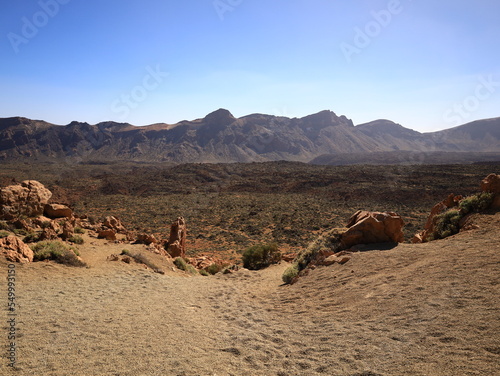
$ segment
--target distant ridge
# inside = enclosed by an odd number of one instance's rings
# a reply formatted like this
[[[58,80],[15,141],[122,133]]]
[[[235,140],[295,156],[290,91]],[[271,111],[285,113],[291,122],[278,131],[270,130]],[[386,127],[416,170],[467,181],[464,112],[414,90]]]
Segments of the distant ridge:
[[[0,160],[12,160],[27,158],[40,160],[76,157],[82,160],[104,161],[127,160],[150,162],[173,162],[177,163],[194,162],[252,162],[282,160],[328,164],[363,163],[377,160],[381,163],[418,163],[423,160],[432,161],[440,160],[444,163],[498,160],[497,153],[500,153],[500,118],[480,120],[447,130],[429,133],[421,133],[404,127],[389,120],[377,120],[356,126],[346,116],[337,116],[333,111],[324,111],[300,118],[255,114],[235,118],[228,110],[220,109],[200,119],[172,124],[161,123],[138,127],[127,123],[103,122],[95,125],[74,121],[65,126],[20,117],[0,118]],[[423,157],[417,157],[412,153],[425,153]]]

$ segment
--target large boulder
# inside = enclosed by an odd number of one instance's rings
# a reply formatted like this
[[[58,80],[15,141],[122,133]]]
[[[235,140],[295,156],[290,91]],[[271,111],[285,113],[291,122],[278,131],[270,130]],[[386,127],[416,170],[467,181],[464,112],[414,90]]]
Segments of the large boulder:
[[[43,214],[45,206],[51,198],[52,194],[44,185],[37,181],[33,180],[25,180],[21,184],[8,186],[0,189],[0,219],[13,219],[23,215],[29,217],[36,217]]]
[[[70,218],[74,215],[72,211],[68,206],[59,204],[47,204],[46,206],[45,204],[44,212],[45,216],[53,219],[62,218]]]
[[[495,174],[491,174],[481,181],[481,191],[486,192],[493,193],[494,195],[493,202],[491,207],[495,209],[500,209],[500,175]]]
[[[13,262],[18,262],[23,263],[32,262],[34,256],[33,252],[30,247],[21,240],[15,236],[7,236],[7,237],[0,239],[0,254],[4,255],[7,260]]]
[[[110,241],[114,241],[117,239],[116,236],[116,231],[112,229],[108,228],[104,229],[103,229],[98,232],[98,238],[106,239],[106,240]]]
[[[358,211],[350,218],[347,225],[347,230],[341,236],[340,240],[342,249],[347,249],[358,244],[387,243],[387,242],[398,243],[404,241],[404,235],[402,230],[404,226],[404,221],[398,214],[391,212],[378,212]]]
[[[183,217],[179,217],[171,226],[167,252],[173,257],[185,257],[186,249],[187,226]]]

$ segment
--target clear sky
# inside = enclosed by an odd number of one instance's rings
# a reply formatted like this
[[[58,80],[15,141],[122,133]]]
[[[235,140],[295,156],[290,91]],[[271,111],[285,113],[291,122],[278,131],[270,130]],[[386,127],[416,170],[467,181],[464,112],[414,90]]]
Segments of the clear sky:
[[[2,2],[0,16],[0,117],[22,116],[63,125],[75,120],[93,123],[110,120],[142,125],[160,122],[172,123],[201,117],[221,107],[230,110],[236,117],[257,113],[300,117],[327,109],[352,119],[357,124],[381,118],[389,119],[416,130],[429,131],[448,128],[474,120],[500,116],[500,0],[174,0],[17,0]]]

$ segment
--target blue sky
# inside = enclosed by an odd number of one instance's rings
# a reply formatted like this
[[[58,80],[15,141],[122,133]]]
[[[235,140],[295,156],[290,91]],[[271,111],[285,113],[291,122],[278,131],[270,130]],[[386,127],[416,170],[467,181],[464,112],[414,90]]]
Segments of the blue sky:
[[[500,2],[496,0],[351,0],[191,0],[177,1],[155,0],[130,1],[104,0],[17,0],[3,2],[0,18],[0,117],[23,116],[63,125],[75,120],[93,123],[108,120],[121,121],[139,125],[199,118],[221,107],[230,110],[236,117],[257,113],[300,117],[327,109],[351,118],[357,124],[384,117],[421,132],[448,128],[479,119],[500,116]]]

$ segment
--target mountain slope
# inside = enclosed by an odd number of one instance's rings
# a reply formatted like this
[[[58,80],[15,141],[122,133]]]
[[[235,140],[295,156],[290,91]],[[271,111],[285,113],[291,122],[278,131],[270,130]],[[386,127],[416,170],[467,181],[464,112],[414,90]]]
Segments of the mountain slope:
[[[406,128],[388,120],[379,120],[356,126],[344,116],[337,116],[334,112],[324,111],[301,118],[291,118],[257,114],[236,118],[227,110],[219,109],[201,119],[170,124],[161,123],[138,127],[126,123],[104,122],[95,125],[79,122],[73,122],[65,126],[18,117],[0,119],[0,159],[7,160],[26,157],[39,159],[75,157],[85,160],[120,160],[188,162],[245,162],[283,160],[307,162],[322,155],[324,163],[328,163],[328,156],[350,153],[397,152],[432,152],[436,151],[473,152],[481,151],[500,152],[500,118],[478,121],[445,131],[423,134]]]

